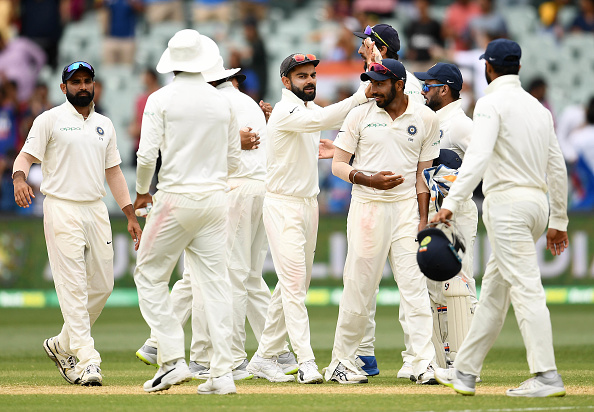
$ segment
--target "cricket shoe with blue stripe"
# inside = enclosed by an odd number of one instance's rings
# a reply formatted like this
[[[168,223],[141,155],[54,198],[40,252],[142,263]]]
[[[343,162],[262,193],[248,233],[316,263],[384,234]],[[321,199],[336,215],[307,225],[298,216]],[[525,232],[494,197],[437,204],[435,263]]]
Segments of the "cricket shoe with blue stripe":
[[[86,367],[83,372],[78,382],[82,386],[102,386],[102,377],[101,370],[98,365],[91,364]]]
[[[355,384],[368,383],[368,378],[358,372],[353,371],[347,368],[340,362],[336,367],[330,379],[328,380],[344,384]]]
[[[75,356],[67,353],[61,349],[56,336],[45,340],[43,344],[43,347],[47,355],[55,364],[63,378],[70,384],[77,384],[79,378],[75,371],[75,369],[77,362]]]

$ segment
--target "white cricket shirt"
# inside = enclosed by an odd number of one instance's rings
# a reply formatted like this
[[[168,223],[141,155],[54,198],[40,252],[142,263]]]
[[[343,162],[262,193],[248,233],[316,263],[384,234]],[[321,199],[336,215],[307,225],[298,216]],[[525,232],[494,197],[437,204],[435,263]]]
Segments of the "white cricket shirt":
[[[367,102],[364,92],[357,92],[352,96],[322,109],[311,101],[306,104],[293,93],[286,89],[282,89],[282,99],[275,105],[268,122],[267,169],[266,186],[267,192],[298,197],[314,197],[319,193],[318,174],[318,161],[320,134],[322,130],[338,129],[350,110],[360,104]]]
[[[266,174],[266,150],[267,142],[266,119],[259,105],[249,96],[236,89],[231,82],[224,82],[216,87],[221,93],[227,97],[235,113],[239,128],[247,127],[251,127],[253,132],[259,133],[260,139],[260,143],[257,149],[253,150],[241,150],[239,166],[237,170],[229,175],[229,178],[249,178],[264,181]]]
[[[462,109],[462,99],[452,102],[436,112],[440,126],[440,148],[453,150],[462,160],[463,158],[471,139],[473,126],[472,119],[467,116]]]
[[[229,102],[217,89],[206,82],[200,73],[189,73],[183,72],[176,75],[172,82],[150,95],[147,101],[143,116],[139,148],[137,152],[138,162],[137,191],[141,194],[147,193],[153,173],[143,173],[148,169],[154,170],[159,150],[161,151],[162,163],[158,176],[158,190],[191,196],[204,194],[217,190],[227,190],[227,175],[239,167],[240,143],[237,121]]]
[[[518,187],[538,188],[545,192],[550,188],[550,212],[549,227],[563,231],[567,230],[567,173],[563,157],[556,137],[550,112],[528,93],[522,89],[518,75],[507,75],[496,78],[486,89],[486,95],[478,100],[474,110],[472,138],[458,176],[442,206],[454,212],[460,203],[465,200],[483,178],[483,193],[487,196],[491,192]]]
[[[44,194],[71,201],[95,201],[105,196],[105,169],[119,165],[121,161],[117,146],[116,134],[111,120],[94,111],[94,104],[86,121],[70,102],[67,101],[61,105],[44,112],[35,119],[22,150],[40,160],[43,178],[40,190]]]
[[[439,122],[436,114],[426,106],[409,98],[407,107],[403,114],[393,120],[386,110],[377,106],[373,101],[351,110],[333,144],[337,147],[355,155],[352,167],[368,175],[387,170],[404,177],[403,183],[389,190],[375,189],[357,184],[353,185],[352,197],[361,201],[395,201],[416,198],[416,175],[418,163],[439,157]]]

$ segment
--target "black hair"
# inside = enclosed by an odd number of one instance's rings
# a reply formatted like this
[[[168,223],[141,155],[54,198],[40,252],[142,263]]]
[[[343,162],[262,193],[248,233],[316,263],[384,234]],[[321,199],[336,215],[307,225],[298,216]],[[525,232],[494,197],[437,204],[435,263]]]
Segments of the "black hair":
[[[501,75],[499,76],[508,75],[518,75],[520,67],[519,65],[520,64],[511,66],[495,65],[492,64],[492,67],[496,74]]]
[[[457,90],[450,87],[450,89],[453,100],[458,100],[460,97],[460,90]]]
[[[586,119],[588,124],[590,124],[594,125],[594,97],[592,97],[589,102],[588,106],[586,109]]]
[[[390,49],[391,48],[387,48],[386,54],[386,58],[395,59],[393,60],[398,60],[399,58],[398,54]]]

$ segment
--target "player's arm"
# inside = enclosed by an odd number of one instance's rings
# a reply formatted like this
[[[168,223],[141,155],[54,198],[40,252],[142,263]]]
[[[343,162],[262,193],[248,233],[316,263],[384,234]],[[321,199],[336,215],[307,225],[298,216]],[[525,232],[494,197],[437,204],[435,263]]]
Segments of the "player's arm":
[[[114,198],[124,213],[128,221],[127,229],[135,243],[135,250],[137,250],[141,239],[142,231],[135,215],[128,189],[126,181],[119,165],[106,169],[105,172],[106,180],[114,197]]]
[[[353,154],[337,147],[336,146],[332,164],[332,173],[336,176],[349,183],[362,185],[376,189],[385,190],[391,189],[401,184],[404,180],[401,175],[396,175],[390,171],[381,171],[374,174],[370,174],[354,169],[349,163],[349,162]]]
[[[25,152],[21,151],[15,160],[13,166],[13,170],[12,177],[13,181],[15,201],[19,207],[28,208],[32,202],[31,198],[35,198],[33,191],[26,181],[31,167],[33,163],[40,163],[40,160],[33,156]]]
[[[242,139],[238,138],[239,132],[239,127],[235,113],[232,107],[230,107],[230,111],[231,115],[229,125],[228,142],[227,161],[227,165],[228,173],[230,174],[237,170],[240,164],[241,144],[241,140]]]
[[[148,97],[143,114],[141,132],[141,136],[137,153],[137,169],[136,192],[140,194],[147,194],[153,177],[160,148],[163,142],[164,136],[164,121],[162,111],[161,112],[155,93]]]
[[[418,205],[420,220],[418,228],[419,231],[423,230],[427,225],[428,221],[428,215],[430,195],[429,190],[425,181],[423,174],[423,170],[432,166],[432,160],[419,162],[418,163],[416,175],[416,191],[417,195]]]

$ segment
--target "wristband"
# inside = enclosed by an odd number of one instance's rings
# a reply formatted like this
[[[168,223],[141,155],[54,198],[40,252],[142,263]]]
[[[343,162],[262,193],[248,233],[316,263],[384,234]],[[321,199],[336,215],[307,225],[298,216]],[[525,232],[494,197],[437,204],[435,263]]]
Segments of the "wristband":
[[[360,173],[362,172],[358,170],[353,174],[352,178],[351,183],[355,184],[355,176],[359,173]]]

